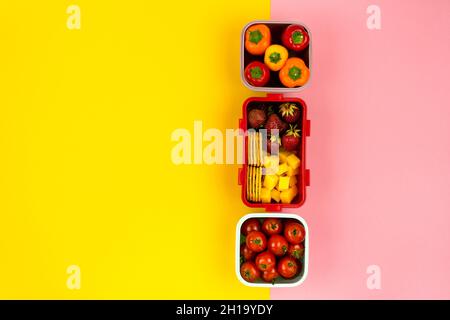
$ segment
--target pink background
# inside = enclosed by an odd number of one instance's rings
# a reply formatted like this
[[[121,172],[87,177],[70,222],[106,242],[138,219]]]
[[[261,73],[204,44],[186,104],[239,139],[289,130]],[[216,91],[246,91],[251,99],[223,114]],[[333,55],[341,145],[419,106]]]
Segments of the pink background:
[[[314,0],[271,0],[271,20],[301,20],[311,29],[313,40],[312,83],[300,96],[308,103],[312,129],[307,150],[307,165],[311,170],[311,185],[305,205],[297,212],[306,219],[310,228],[310,272],[303,285],[290,289],[271,289],[272,299],[348,298],[381,299],[450,298],[450,62],[450,1],[382,1],[346,0],[336,1]],[[371,3],[381,7],[381,30],[369,30],[366,26],[367,8]],[[366,285],[367,276],[366,270],[369,265],[378,265],[381,269],[381,290],[369,290]]]

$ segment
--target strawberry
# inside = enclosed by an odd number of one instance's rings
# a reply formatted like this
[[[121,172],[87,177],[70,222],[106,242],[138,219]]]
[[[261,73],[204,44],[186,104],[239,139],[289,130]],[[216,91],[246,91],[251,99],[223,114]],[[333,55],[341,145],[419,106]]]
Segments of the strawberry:
[[[258,128],[264,124],[267,118],[266,114],[263,110],[257,109],[252,109],[248,114],[248,121],[251,128]]]
[[[275,114],[270,114],[265,125],[265,130],[266,128],[269,134],[273,129],[278,129],[280,134],[286,130],[287,125],[274,113]]]
[[[280,145],[281,141],[279,136],[274,134],[275,135],[270,135],[267,140],[267,152],[270,153],[271,153],[271,150],[272,144],[278,144],[278,146]]]
[[[297,105],[293,103],[282,103],[284,104],[280,105],[279,111],[284,121],[288,122],[289,123],[293,123],[297,122],[300,117],[300,111]]]
[[[297,149],[300,143],[300,131],[301,130],[297,129],[297,125],[290,125],[290,127],[283,136],[281,141],[283,146],[285,150],[289,151],[293,151]]]

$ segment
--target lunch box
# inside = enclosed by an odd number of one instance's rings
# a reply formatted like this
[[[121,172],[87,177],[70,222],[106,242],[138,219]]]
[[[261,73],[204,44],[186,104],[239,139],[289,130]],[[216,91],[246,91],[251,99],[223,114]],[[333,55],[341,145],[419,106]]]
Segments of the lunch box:
[[[294,93],[302,90],[310,84],[312,72],[311,67],[312,65],[311,60],[312,54],[311,50],[312,46],[311,32],[309,30],[303,23],[296,21],[275,21],[257,20],[249,23],[243,28],[241,36],[241,79],[246,87],[254,91],[285,93]],[[282,86],[272,79],[277,79],[277,75],[271,71],[271,81],[265,86],[259,87],[251,85],[245,78],[244,71],[247,64],[252,61],[259,61],[264,63],[264,55],[260,56],[252,55],[246,51],[244,43],[245,43],[245,35],[248,28],[257,24],[265,24],[271,29],[272,39],[276,38],[280,39],[284,28],[292,24],[302,26],[307,32],[309,36],[309,45],[304,51],[296,52],[288,49],[289,57],[297,57],[303,60],[310,71],[310,77],[306,84],[300,87],[290,88]],[[276,44],[281,44],[281,42],[277,42]]]
[[[242,186],[241,197],[244,204],[249,207],[256,208],[263,208],[267,211],[280,211],[284,208],[297,208],[304,204],[306,197],[306,188],[310,183],[310,171],[306,167],[305,163],[306,137],[310,135],[310,122],[306,117],[307,106],[302,99],[290,97],[284,97],[280,94],[269,94],[265,97],[252,97],[247,99],[243,105],[243,118],[239,120],[239,128],[245,133],[247,129],[247,112],[252,103],[274,103],[295,102],[302,106],[303,111],[298,124],[301,126],[301,141],[300,150],[297,150],[296,155],[300,158],[301,162],[298,178],[297,185],[299,193],[296,200],[289,204],[277,203],[262,203],[250,202],[247,198],[247,187],[248,141],[248,137],[245,135],[244,144],[244,166],[238,169],[238,184]]]
[[[248,23],[242,30],[241,43],[241,79],[245,86],[254,91],[267,92],[266,97],[251,97],[245,100],[242,107],[242,117],[239,121],[239,129],[246,133],[248,129],[248,113],[250,109],[255,107],[255,104],[266,105],[274,104],[279,106],[283,103],[291,102],[301,106],[300,117],[297,124],[301,130],[300,148],[294,152],[300,160],[300,165],[297,176],[297,187],[298,193],[291,203],[266,203],[249,201],[247,197],[247,185],[249,163],[248,146],[249,141],[248,134],[244,135],[244,166],[238,169],[238,183],[241,187],[241,197],[244,204],[249,207],[265,209],[266,213],[257,213],[247,214],[238,221],[236,228],[236,240],[235,269],[238,279],[245,285],[253,287],[291,287],[299,285],[305,280],[308,272],[309,240],[309,231],[306,221],[301,217],[295,214],[281,213],[283,209],[296,208],[302,206],[306,199],[306,190],[310,183],[310,170],[306,168],[306,138],[310,136],[311,124],[307,117],[307,105],[303,100],[297,97],[285,97],[283,93],[297,93],[303,90],[311,80],[311,34],[309,30],[304,24],[294,21],[270,21],[259,20]],[[275,283],[267,283],[260,279],[255,282],[248,282],[242,278],[240,271],[241,263],[240,251],[241,243],[241,226],[248,218],[271,218],[294,219],[300,222],[305,227],[304,252],[300,272],[294,279],[286,279],[279,277]],[[307,31],[309,38],[309,45],[303,51],[297,52],[288,50],[289,56],[302,58],[310,72],[309,80],[302,86],[293,88],[282,87],[281,83],[270,80],[265,86],[259,87],[254,86],[247,82],[244,71],[247,64],[251,61],[265,62],[263,56],[252,55],[245,50],[245,35],[248,28],[256,24],[264,24],[268,26],[272,35],[272,44],[282,44],[277,39],[281,39],[281,34],[286,27],[292,24],[301,26]],[[272,78],[279,75],[270,73]]]
[[[308,273],[309,238],[309,231],[305,219],[293,214],[273,213],[254,213],[252,214],[247,214],[240,219],[236,227],[236,241],[235,264],[235,271],[238,278],[243,284],[252,287],[270,287],[274,288],[279,287],[292,287],[300,285],[306,278]],[[251,218],[272,218],[291,219],[296,220],[304,226],[305,230],[305,238],[303,243],[304,247],[304,253],[303,258],[301,261],[301,271],[297,276],[291,279],[286,279],[279,277],[275,283],[268,283],[261,280],[254,282],[248,282],[242,278],[240,271],[240,257],[241,235],[241,227],[244,222]]]

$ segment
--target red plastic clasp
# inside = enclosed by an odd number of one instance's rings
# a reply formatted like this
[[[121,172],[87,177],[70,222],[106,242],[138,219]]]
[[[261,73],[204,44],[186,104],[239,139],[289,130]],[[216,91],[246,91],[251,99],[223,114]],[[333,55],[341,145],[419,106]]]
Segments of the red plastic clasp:
[[[310,120],[306,120],[305,125],[304,131],[305,135],[305,136],[309,137],[311,133],[311,122]]]
[[[311,170],[307,169],[305,171],[305,178],[304,176],[305,184],[306,186],[310,186],[310,171]]]
[[[240,185],[240,187],[243,183],[243,168],[238,168],[238,185]]]
[[[269,93],[268,95],[267,93],[267,98],[270,98],[272,100],[282,100],[283,98],[283,94],[275,93]]]
[[[243,119],[239,119],[239,121],[238,125],[239,129],[244,130],[244,123]]]
[[[265,211],[268,212],[272,211],[275,212],[281,212],[282,208],[282,206],[280,205],[269,205],[265,207]]]

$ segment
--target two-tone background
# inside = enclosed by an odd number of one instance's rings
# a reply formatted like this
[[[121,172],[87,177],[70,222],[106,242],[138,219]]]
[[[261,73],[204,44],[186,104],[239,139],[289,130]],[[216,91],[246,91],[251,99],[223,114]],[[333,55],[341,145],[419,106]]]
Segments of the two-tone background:
[[[0,298],[242,299],[373,298],[450,298],[450,196],[450,98],[448,85],[450,46],[450,1],[329,0],[173,1],[73,1],[13,1],[0,3]],[[241,216],[253,211],[242,204],[237,179],[237,165],[173,165],[171,133],[180,127],[193,131],[194,120],[202,120],[204,128],[236,128],[244,99],[257,94],[245,88],[239,79],[240,30],[249,20],[268,19],[302,21],[312,30],[313,60],[311,85],[299,95],[308,103],[312,128],[307,151],[307,165],[311,170],[311,184],[305,206],[295,211],[308,221],[310,232],[310,265],[308,278],[301,287],[270,290],[244,287],[234,275],[234,227]],[[67,26],[69,5],[77,5],[81,11],[81,29],[70,30]],[[381,29],[367,28],[371,4],[381,8]],[[68,266],[80,268],[80,289],[68,287]],[[373,270],[378,270],[379,288],[368,285]]]

